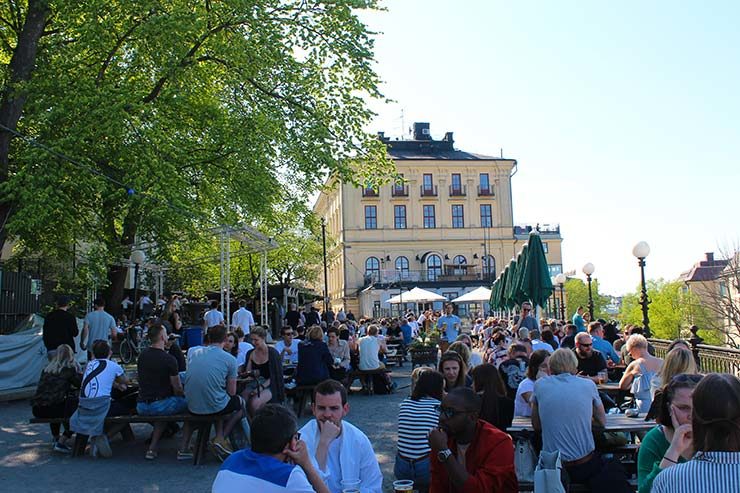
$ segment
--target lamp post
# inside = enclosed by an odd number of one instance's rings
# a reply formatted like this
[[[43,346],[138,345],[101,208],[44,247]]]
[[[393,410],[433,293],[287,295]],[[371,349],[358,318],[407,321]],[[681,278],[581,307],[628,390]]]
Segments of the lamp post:
[[[591,276],[594,272],[595,268],[593,264],[589,262],[583,266],[582,271],[586,275],[588,284],[588,291],[589,299],[588,306],[590,318],[591,321],[594,321],[594,307],[592,295]]]
[[[146,259],[145,253],[140,250],[134,250],[131,255],[131,260],[134,264],[134,303],[132,321],[135,322],[137,314],[137,308],[139,303],[138,298],[138,277],[140,265],[144,263]]]
[[[324,281],[324,300],[323,307],[324,313],[328,313],[328,305],[329,301],[328,296],[328,270],[327,265],[326,242],[326,223],[325,218],[322,217],[321,220],[322,233],[323,255]]]
[[[643,325],[645,336],[650,338],[651,334],[649,327],[648,306],[650,302],[647,293],[644,268],[646,264],[645,259],[650,254],[650,246],[645,242],[640,240],[633,248],[632,252],[633,256],[637,258],[641,273],[641,288],[640,301],[643,317]]]
[[[565,320],[565,315],[566,313],[564,301],[564,285],[567,279],[564,273],[559,273],[555,278],[555,282],[559,285],[560,291],[560,314],[561,320]]]

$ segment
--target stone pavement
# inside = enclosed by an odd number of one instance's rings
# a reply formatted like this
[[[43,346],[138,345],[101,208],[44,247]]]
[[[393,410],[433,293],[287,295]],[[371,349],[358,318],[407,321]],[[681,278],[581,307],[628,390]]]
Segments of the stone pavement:
[[[155,492],[167,493],[208,492],[219,467],[218,461],[211,455],[203,466],[192,466],[190,462],[177,462],[175,456],[177,439],[168,439],[161,443],[158,459],[150,462],[144,459],[146,448],[144,441],[152,429],[148,424],[133,425],[137,440],[132,443],[112,442],[114,457],[110,459],[73,458],[51,452],[49,425],[28,425],[31,414],[28,400],[0,403],[0,492],[41,492],[50,493],[79,491],[87,493],[108,492],[124,493]],[[350,396],[350,412],[347,419],[365,432],[372,442],[384,476],[384,491],[392,491],[393,469],[395,455],[398,403],[409,394],[410,363],[405,363],[404,368],[394,371],[393,378],[400,386],[395,394],[370,396],[354,394]],[[309,418],[305,413],[300,420],[300,425],[304,424]]]

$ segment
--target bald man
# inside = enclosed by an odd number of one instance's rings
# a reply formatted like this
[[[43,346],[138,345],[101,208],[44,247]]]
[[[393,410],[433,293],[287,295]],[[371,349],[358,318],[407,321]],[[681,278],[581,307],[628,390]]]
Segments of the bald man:
[[[597,374],[601,371],[607,369],[607,364],[605,359],[601,352],[593,348],[593,341],[591,337],[588,333],[583,332],[577,334],[575,340],[575,351],[578,361],[578,375],[589,378],[598,384]]]

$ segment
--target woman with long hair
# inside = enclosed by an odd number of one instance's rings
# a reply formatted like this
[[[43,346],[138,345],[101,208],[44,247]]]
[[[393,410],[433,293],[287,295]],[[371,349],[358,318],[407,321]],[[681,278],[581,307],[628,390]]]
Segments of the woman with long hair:
[[[658,425],[646,434],[642,440],[638,454],[637,470],[638,480],[638,493],[649,493],[655,478],[661,471],[691,458],[691,433],[692,393],[703,377],[693,374],[680,374],[673,377],[669,383],[656,392],[652,409],[649,417],[654,417]]]
[[[443,396],[445,380],[441,373],[427,368],[416,368],[411,376],[415,382],[410,396],[401,402],[398,417],[398,440],[394,471],[396,478],[413,480],[415,489],[422,493],[428,491],[430,480],[430,448],[428,438],[430,431],[439,427],[439,408]]]
[[[740,491],[740,414],[740,379],[730,374],[719,374],[713,373],[705,376],[694,390],[692,397],[691,430],[691,448],[694,454],[692,460],[682,464],[674,465],[657,476],[653,484],[652,493],[694,493],[735,492]],[[677,459],[666,454],[663,459]]]
[[[162,319],[167,321],[170,323],[172,331],[177,334],[181,333],[182,326],[182,322],[178,311],[176,301],[173,296],[173,299],[168,302],[162,315]]]
[[[514,415],[528,417],[532,415],[532,408],[530,402],[530,398],[534,390],[535,379],[549,375],[549,358],[550,354],[547,350],[541,349],[533,352],[530,358],[526,373],[527,377],[518,386],[514,403]]]
[[[230,354],[236,358],[238,357],[239,351],[239,339],[237,335],[233,332],[229,332],[226,337],[223,349]]]
[[[461,356],[457,352],[451,351],[447,351],[441,356],[438,368],[439,372],[443,374],[445,381],[445,392],[448,392],[454,388],[467,386],[466,383],[467,368]]]
[[[651,389],[654,395],[658,389],[670,383],[673,377],[680,374],[698,374],[693,354],[690,350],[680,345],[678,345],[668,351],[662,366],[658,373],[651,383]]]
[[[481,407],[480,418],[486,421],[492,425],[505,432],[512,422],[514,414],[514,402],[507,397],[505,387],[498,370],[492,364],[484,364],[474,368],[471,372],[473,380],[473,390],[482,397],[482,403]]]
[[[71,450],[67,443],[73,434],[67,421],[77,408],[78,398],[74,395],[74,391],[79,388],[81,383],[82,371],[75,359],[74,353],[69,345],[63,344],[58,347],[55,355],[43,370],[34,396],[31,401],[33,415],[38,418],[65,418],[63,435],[59,436],[61,427],[59,423],[50,423],[51,432],[54,439],[53,451],[69,454]]]
[[[253,416],[256,411],[263,405],[267,403],[278,403],[282,404],[285,399],[284,384],[280,354],[272,347],[266,344],[267,332],[262,326],[253,326],[249,334],[254,348],[247,353],[244,366],[239,368],[252,375],[256,378],[257,383],[256,387],[249,386],[241,395],[247,400],[249,413]]]

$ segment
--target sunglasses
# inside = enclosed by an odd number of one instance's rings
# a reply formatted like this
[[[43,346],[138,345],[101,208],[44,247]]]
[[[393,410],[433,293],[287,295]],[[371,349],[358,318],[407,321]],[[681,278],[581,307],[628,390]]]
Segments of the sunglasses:
[[[579,343],[577,344],[581,347],[589,347],[593,345],[592,343]]]
[[[445,407],[440,405],[436,405],[434,409],[442,415],[444,415],[447,419],[451,419],[457,415],[470,413],[472,411],[463,411],[457,410],[453,408]]]
[[[301,433],[300,432],[296,432],[292,437],[292,441],[293,440],[299,441],[301,437]]]

